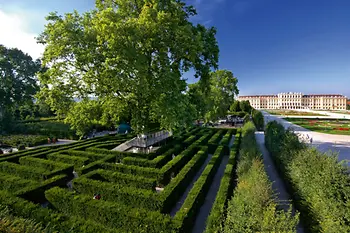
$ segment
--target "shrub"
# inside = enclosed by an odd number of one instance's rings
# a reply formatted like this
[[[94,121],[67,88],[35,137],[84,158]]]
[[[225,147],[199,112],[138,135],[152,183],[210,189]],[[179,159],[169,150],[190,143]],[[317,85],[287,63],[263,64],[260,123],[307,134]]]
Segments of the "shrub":
[[[25,179],[24,179],[18,176],[15,176],[11,174],[1,173],[0,174],[0,186],[2,190],[6,190],[12,193],[17,191],[21,189],[23,189],[23,187],[30,186],[37,184],[39,183],[33,180]]]
[[[350,198],[350,190],[348,185],[350,181],[348,168],[338,161],[336,156],[321,152],[316,149],[307,147],[304,143],[300,142],[297,136],[292,132],[284,129],[283,126],[275,122],[269,122],[266,127],[265,139],[266,146],[270,152],[276,165],[285,181],[290,192],[295,194],[292,197],[297,208],[301,211],[301,215],[304,223],[310,232],[350,232],[350,210],[348,205]]]
[[[237,171],[238,183],[232,198],[228,203],[227,218],[224,223],[223,232],[265,232],[295,232],[298,221],[298,215],[292,217],[291,210],[285,212],[282,210],[277,210],[277,205],[273,197],[273,193],[271,184],[265,172],[262,160],[255,137],[255,128],[252,122],[247,122],[242,129],[242,136],[240,154]]]
[[[57,153],[50,153],[52,154],[48,154],[47,157],[48,159],[53,161],[62,162],[68,164],[74,165],[75,169],[76,170],[82,168],[84,164],[85,165],[90,161],[89,158],[80,157],[76,156],[68,155]]]
[[[0,142],[1,142],[6,145],[13,146],[11,147],[16,147],[19,145],[21,145],[29,147],[35,146],[48,143],[47,142],[47,138],[45,136],[37,135],[9,135],[5,136],[0,136]]]

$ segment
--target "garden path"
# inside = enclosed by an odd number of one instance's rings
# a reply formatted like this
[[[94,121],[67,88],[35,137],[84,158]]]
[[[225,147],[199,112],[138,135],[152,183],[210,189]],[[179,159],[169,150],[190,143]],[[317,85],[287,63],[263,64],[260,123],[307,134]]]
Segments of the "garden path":
[[[192,233],[201,233],[205,231],[206,223],[206,221],[211,211],[213,205],[215,201],[216,196],[220,186],[221,180],[224,175],[225,169],[229,159],[229,155],[224,155],[222,159],[221,163],[213,179],[212,183],[206,196],[203,204],[200,208],[193,227]],[[229,146],[230,148],[232,145],[234,140],[234,136],[232,136]]]
[[[267,150],[264,143],[265,141],[264,132],[256,132],[255,136],[261,152],[263,156],[263,158],[265,170],[269,178],[272,183],[272,187],[274,191],[277,196],[278,203],[280,208],[281,208],[285,211],[288,211],[289,207],[292,203],[291,200],[291,196],[290,196],[282,179],[279,175],[274,164],[269,152]],[[305,232],[301,222],[299,220],[299,223],[297,227],[297,232],[299,233],[303,233]],[[295,213],[295,209],[292,205],[292,210],[293,216]]]

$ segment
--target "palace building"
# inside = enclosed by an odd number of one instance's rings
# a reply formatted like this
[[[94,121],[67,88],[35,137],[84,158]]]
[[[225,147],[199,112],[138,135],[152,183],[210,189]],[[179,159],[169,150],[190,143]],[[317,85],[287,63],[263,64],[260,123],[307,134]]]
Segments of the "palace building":
[[[262,95],[240,96],[238,98],[239,101],[246,100],[250,102],[251,106],[257,109],[300,109],[323,110],[346,110],[346,106],[347,100],[346,96],[338,94],[317,94],[305,95],[299,92],[288,92],[286,93],[280,93],[276,95]]]

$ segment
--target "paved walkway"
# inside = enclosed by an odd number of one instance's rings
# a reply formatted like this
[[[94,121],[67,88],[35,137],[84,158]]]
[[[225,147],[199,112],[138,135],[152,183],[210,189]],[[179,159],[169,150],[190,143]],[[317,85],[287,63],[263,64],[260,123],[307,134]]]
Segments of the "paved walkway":
[[[263,132],[256,132],[255,136],[261,152],[263,156],[264,166],[267,174],[269,178],[272,183],[272,187],[277,196],[279,207],[283,209],[284,211],[288,211],[289,207],[291,204],[291,197],[287,191],[286,187],[283,181],[280,177],[275,166],[271,157],[264,144],[265,139],[264,134]],[[297,227],[297,232],[300,233],[304,233],[304,229],[301,224],[300,221]],[[295,209],[292,205],[292,210],[293,216],[295,213]]]
[[[339,154],[339,161],[344,160],[348,160],[347,163],[350,167],[350,136],[346,135],[341,135],[327,134],[311,131],[302,127],[289,122],[281,118],[281,116],[275,116],[268,113],[264,111],[262,111],[265,119],[265,123],[275,120],[286,128],[291,128],[296,133],[304,136],[308,135],[314,139],[312,145],[318,149],[323,152],[331,151],[335,152]]]

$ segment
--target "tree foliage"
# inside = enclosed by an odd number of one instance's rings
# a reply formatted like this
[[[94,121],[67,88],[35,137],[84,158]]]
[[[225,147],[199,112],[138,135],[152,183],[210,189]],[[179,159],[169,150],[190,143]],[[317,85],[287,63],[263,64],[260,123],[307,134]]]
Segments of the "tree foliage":
[[[250,104],[249,100],[244,100],[246,101],[241,101],[239,102],[241,111],[248,113],[250,113],[252,109],[251,105]]]
[[[195,9],[178,0],[139,0],[135,1],[113,0],[96,0],[96,9],[80,15],[77,11],[60,16],[56,13],[51,13],[47,18],[48,22],[43,33],[38,37],[38,42],[46,45],[42,63],[50,68],[40,76],[40,80],[46,87],[41,90],[41,96],[45,96],[51,107],[57,112],[65,114],[74,106],[66,100],[71,100],[75,97],[85,99],[90,96],[96,97],[103,104],[102,115],[115,118],[129,112],[132,119],[131,123],[136,132],[146,131],[149,123],[156,120],[160,122],[162,128],[171,129],[175,127],[184,126],[189,122],[189,102],[184,92],[187,86],[186,81],[180,77],[192,67],[204,83],[208,82],[210,69],[217,68],[219,50],[215,36],[216,32],[215,28],[207,28],[201,25],[194,25],[188,21],[190,17],[196,14]]]
[[[36,76],[37,72],[41,70],[41,64],[40,60],[34,60],[27,54],[18,49],[7,48],[0,44],[0,75],[1,79],[0,84],[0,132],[3,121],[7,121],[8,124],[13,115],[15,108],[25,103],[32,103],[34,95],[38,89],[37,77]]]
[[[232,72],[227,70],[218,70],[210,73],[209,84],[209,88],[204,90],[201,86],[201,83],[191,84],[189,90],[189,94],[191,98],[191,103],[196,106],[197,113],[197,117],[204,118],[206,121],[215,120],[226,115],[229,109],[231,104],[234,100],[235,95],[239,93],[237,86],[238,81],[236,77],[234,77]]]
[[[240,101],[236,100],[235,100],[230,107],[230,111],[233,112],[238,112],[242,111],[240,107]]]

